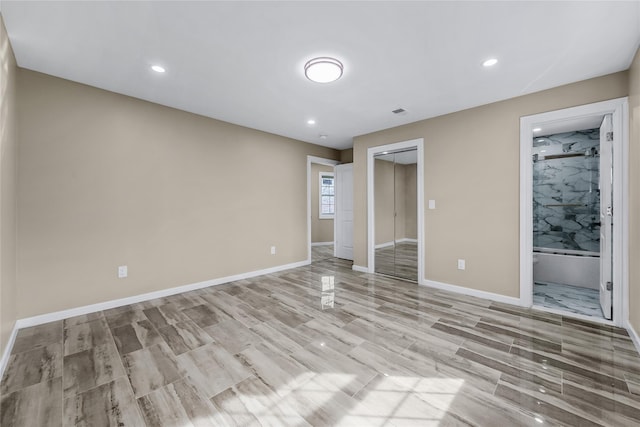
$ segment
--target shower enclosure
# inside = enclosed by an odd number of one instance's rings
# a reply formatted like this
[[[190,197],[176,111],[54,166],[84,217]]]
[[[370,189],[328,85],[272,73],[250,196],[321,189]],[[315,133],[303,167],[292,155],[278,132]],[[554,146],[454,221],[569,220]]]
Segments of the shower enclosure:
[[[533,144],[533,209],[534,221],[533,240],[534,248],[599,253],[599,217],[600,205],[599,182],[599,128],[535,138]]]
[[[600,276],[600,229],[601,225],[600,212],[600,129],[595,128],[533,138],[533,249],[534,301],[539,304],[587,315],[602,317],[598,296]]]

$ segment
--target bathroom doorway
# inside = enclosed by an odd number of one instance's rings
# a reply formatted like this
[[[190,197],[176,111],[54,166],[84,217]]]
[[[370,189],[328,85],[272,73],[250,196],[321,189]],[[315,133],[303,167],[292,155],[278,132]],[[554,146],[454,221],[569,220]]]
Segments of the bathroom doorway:
[[[626,220],[625,211],[626,166],[623,161],[626,148],[625,116],[626,100],[622,99],[521,118],[521,298],[523,304],[537,309],[605,323],[620,324],[625,317],[627,286],[625,272],[627,260],[625,253]]]

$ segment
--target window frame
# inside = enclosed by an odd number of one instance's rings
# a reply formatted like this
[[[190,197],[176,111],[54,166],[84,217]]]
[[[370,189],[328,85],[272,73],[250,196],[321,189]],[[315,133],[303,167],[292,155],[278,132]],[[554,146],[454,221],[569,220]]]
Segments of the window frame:
[[[318,219],[335,219],[335,176],[334,172],[327,172],[319,171],[319,179],[318,184],[319,182],[318,193]],[[322,208],[323,204],[322,201],[323,193],[322,195],[323,181],[324,177],[331,177],[333,184],[333,195],[329,196],[334,198],[333,199],[334,212],[330,214],[323,213]]]

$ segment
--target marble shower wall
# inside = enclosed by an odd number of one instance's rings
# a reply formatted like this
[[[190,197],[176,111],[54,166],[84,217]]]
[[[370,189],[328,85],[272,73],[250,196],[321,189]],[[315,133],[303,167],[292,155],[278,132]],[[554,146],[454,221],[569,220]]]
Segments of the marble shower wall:
[[[599,128],[533,138],[533,247],[599,252]],[[568,155],[574,153],[583,155],[572,157],[554,157]]]

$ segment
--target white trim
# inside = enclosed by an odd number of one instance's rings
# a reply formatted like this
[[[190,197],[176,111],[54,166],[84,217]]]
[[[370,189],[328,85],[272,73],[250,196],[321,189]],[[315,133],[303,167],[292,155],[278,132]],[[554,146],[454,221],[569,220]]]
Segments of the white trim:
[[[605,319],[601,317],[597,317],[593,316],[570,312],[565,311],[565,310],[538,305],[534,305],[530,308],[533,310],[555,314],[565,317],[568,317],[580,320],[588,321],[594,323],[607,325],[611,326],[615,326],[612,320]]]
[[[400,243],[417,243],[418,241],[417,239],[409,238],[401,238],[403,239],[399,239],[395,242]]]
[[[424,225],[424,138],[419,138],[411,140],[368,148],[367,153],[367,265],[367,272],[371,273],[375,273],[375,218],[374,209],[375,205],[374,200],[374,155],[386,151],[394,151],[416,147],[417,152],[417,233],[418,279],[418,284],[423,284],[425,279],[424,262],[424,237],[423,233]]]
[[[312,258],[311,251],[311,215],[311,164],[313,163],[331,166],[339,165],[339,161],[308,155],[307,156],[307,250],[307,262],[310,263]],[[334,241],[335,239],[335,221],[334,223]]]
[[[200,282],[166,289],[119,299],[74,308],[16,320],[16,328],[20,329],[64,319],[80,315],[96,312],[153,299],[169,296],[190,291],[255,277],[290,269],[310,265],[306,260],[289,264],[272,267],[264,269]]]
[[[402,238],[394,241],[385,242],[380,244],[375,244],[375,249],[378,249],[386,247],[392,246],[397,243],[417,243],[417,239],[406,238]]]
[[[327,176],[331,176],[333,178],[334,196],[334,208],[335,206],[335,176],[334,172],[328,172],[320,171],[318,175],[318,182],[319,186],[318,191],[318,220],[326,220],[328,219],[333,220],[335,217],[335,209],[333,214],[322,214],[322,188],[323,184],[322,183],[323,177]]]
[[[328,242],[313,242],[312,241],[311,246],[315,247],[316,246],[325,246],[332,245],[335,243],[332,241]]]
[[[352,270],[357,272],[368,273],[369,273],[369,269],[368,268],[364,266],[360,266],[353,264],[352,266]]]
[[[376,244],[375,247],[375,249],[379,249],[391,246],[393,246],[395,242],[393,241],[388,241],[390,242],[385,242],[380,244]]]
[[[640,353],[640,337],[631,324],[627,319],[626,325],[626,329],[637,351]]]
[[[629,254],[628,250],[629,226],[628,197],[629,180],[628,167],[629,134],[628,127],[628,98],[624,97],[611,100],[528,116],[521,117],[520,124],[520,305],[531,308],[533,304],[533,252],[532,185],[532,129],[538,125],[564,121],[570,118],[586,117],[597,115],[612,114],[614,133],[621,136],[615,138],[614,157],[614,176],[613,223],[622,225],[614,228],[613,237],[613,325],[622,327],[628,319],[629,308],[628,277]],[[571,312],[562,315],[572,316]]]
[[[475,297],[484,299],[518,306],[521,303],[519,298],[505,296],[503,295],[469,288],[425,279],[422,284],[429,287]]]
[[[0,359],[0,378],[4,378],[4,371],[9,361],[11,354],[12,349],[16,339],[19,327],[16,321],[12,330],[11,334],[3,352],[2,359]]]

